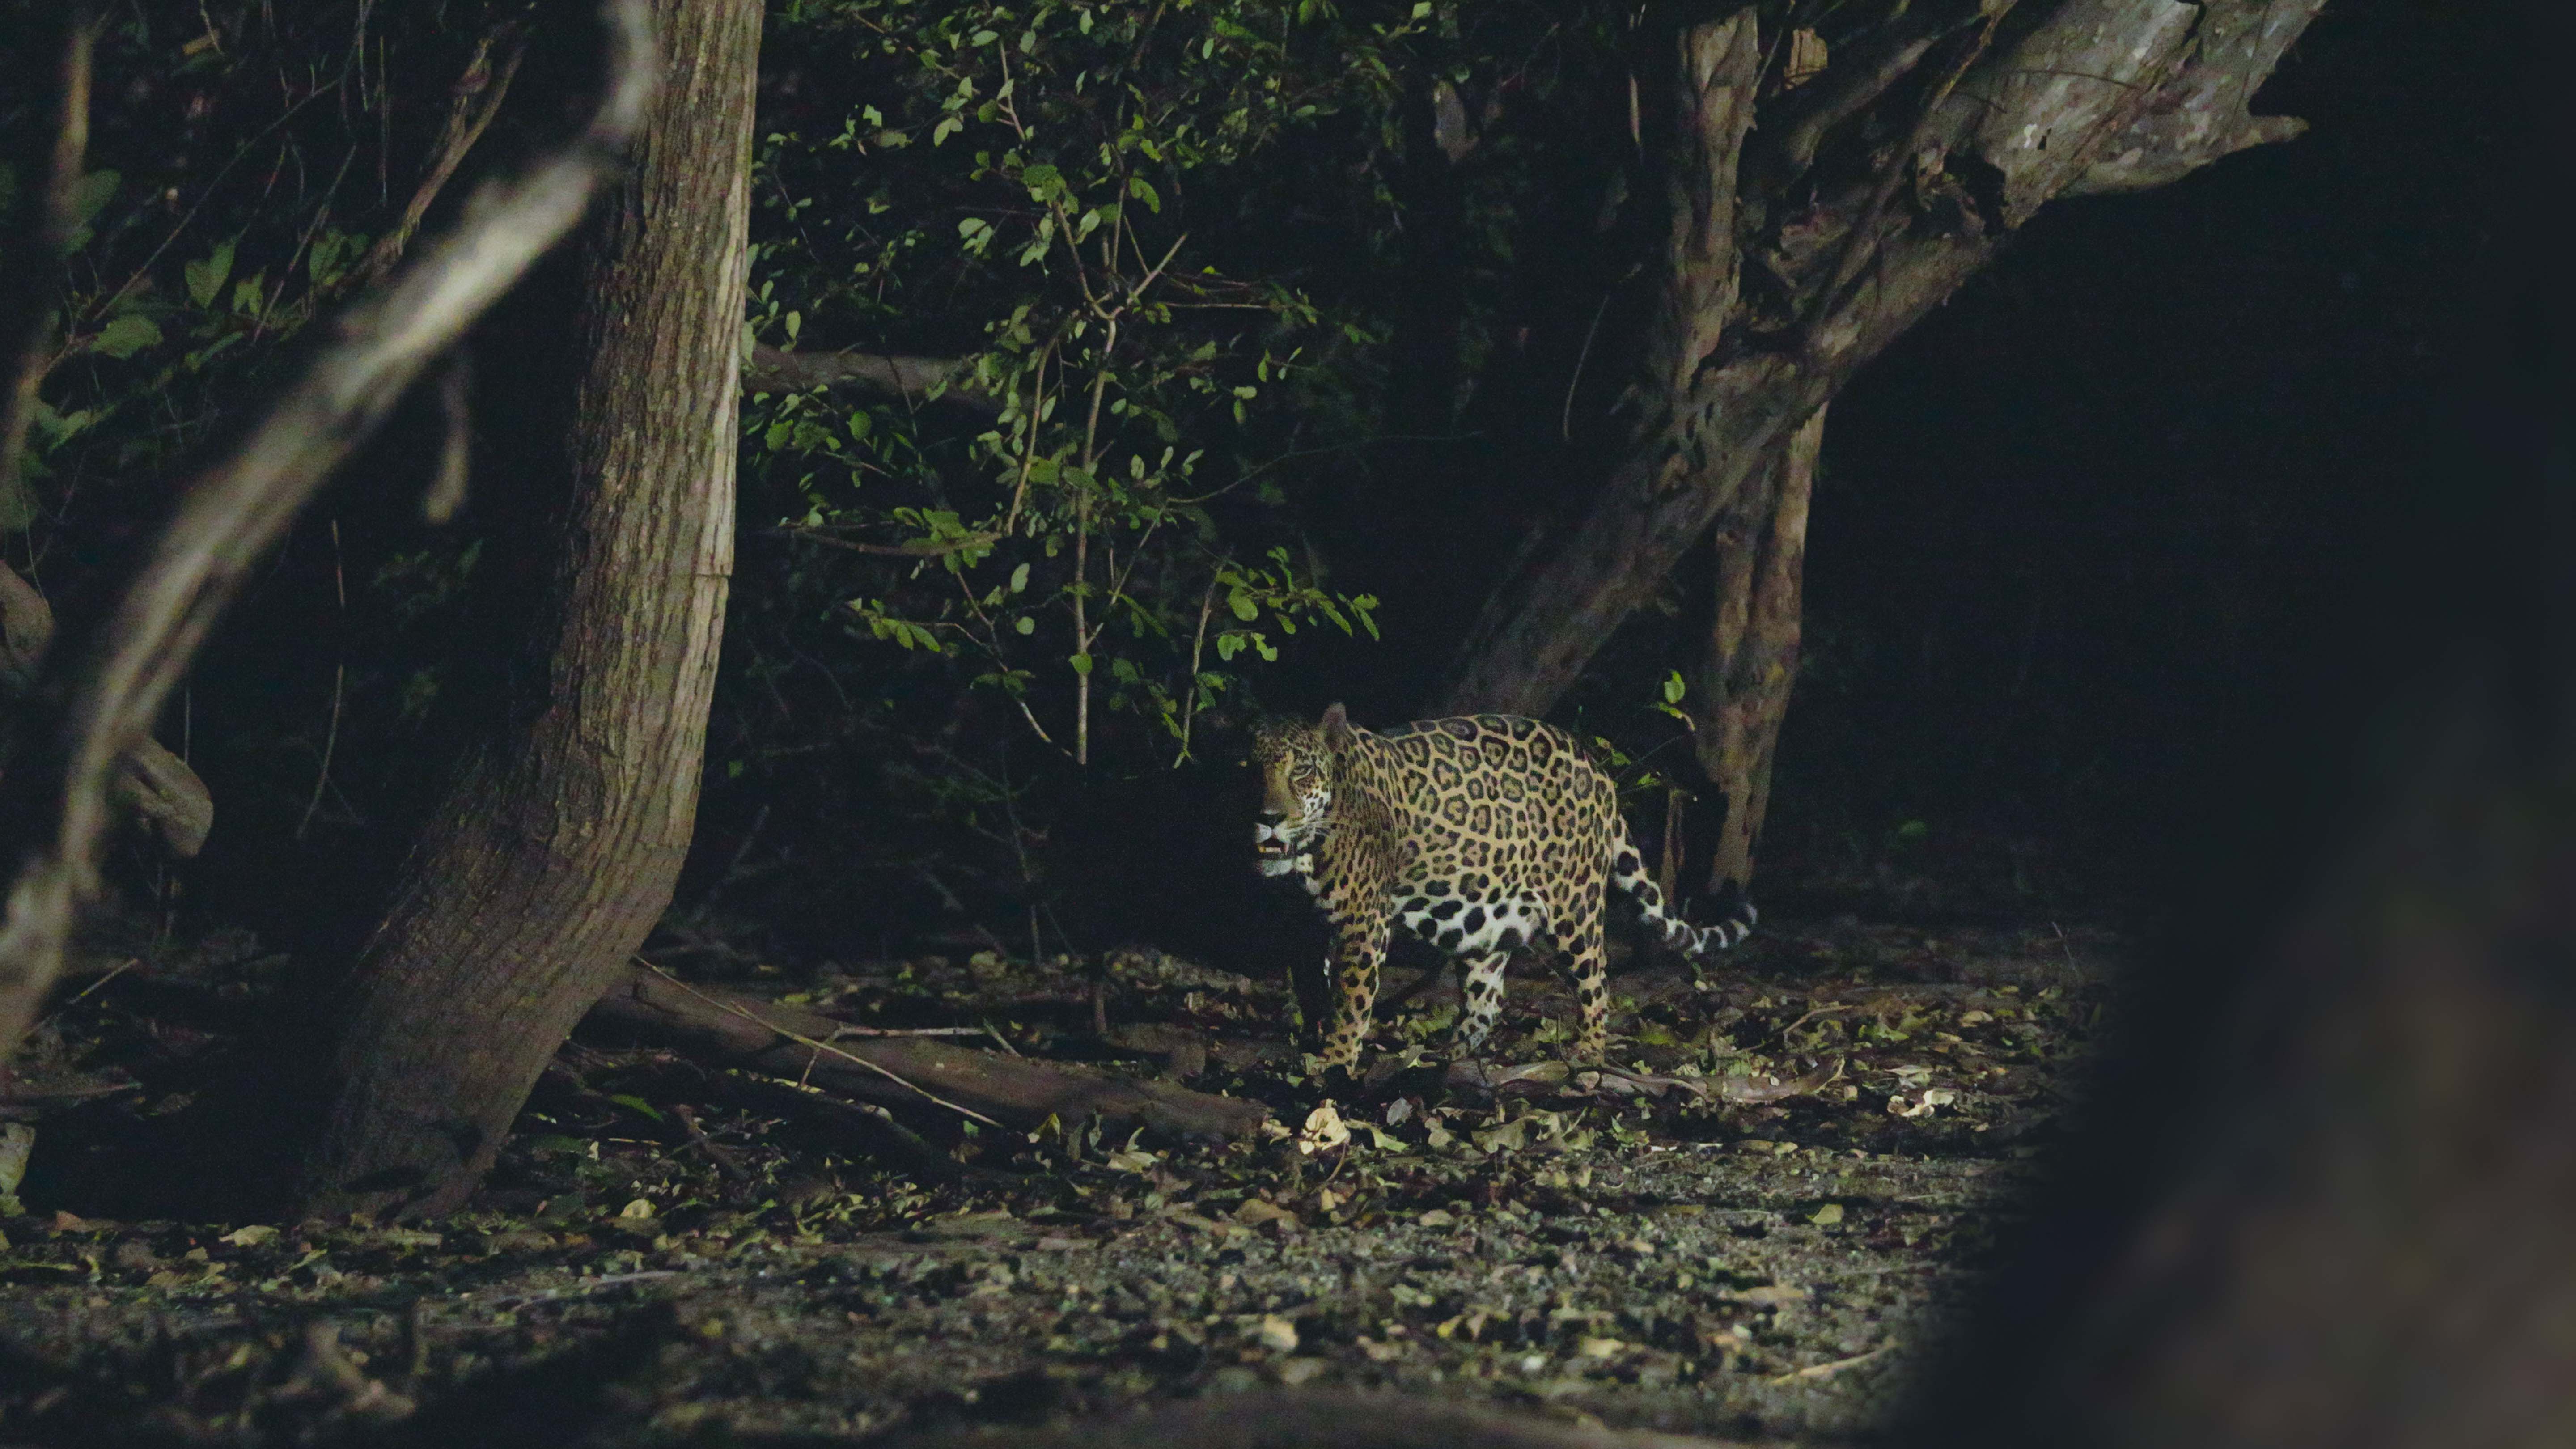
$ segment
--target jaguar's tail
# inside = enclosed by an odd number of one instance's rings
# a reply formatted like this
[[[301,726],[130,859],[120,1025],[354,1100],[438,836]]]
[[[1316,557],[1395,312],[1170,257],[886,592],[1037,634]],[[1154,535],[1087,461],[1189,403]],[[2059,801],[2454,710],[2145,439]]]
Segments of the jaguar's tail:
[[[1666,910],[1662,892],[1646,873],[1641,854],[1624,828],[1614,846],[1611,864],[1611,884],[1634,899],[1646,922],[1660,933],[1668,944],[1695,960],[1734,946],[1749,935],[1757,919],[1757,911],[1736,882],[1728,881],[1722,899],[1723,914],[1714,924],[1698,926]]]

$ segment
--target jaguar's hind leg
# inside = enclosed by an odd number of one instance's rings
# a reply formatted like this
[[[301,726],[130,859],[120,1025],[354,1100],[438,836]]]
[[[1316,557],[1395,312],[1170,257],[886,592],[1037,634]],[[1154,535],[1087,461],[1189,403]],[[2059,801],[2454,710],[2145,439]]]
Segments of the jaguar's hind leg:
[[[1608,1036],[1609,995],[1606,980],[1606,961],[1600,904],[1597,899],[1588,908],[1557,924],[1557,938],[1563,945],[1563,967],[1576,993],[1579,1015],[1578,1031],[1570,1060],[1583,1063],[1598,1063],[1606,1056]]]

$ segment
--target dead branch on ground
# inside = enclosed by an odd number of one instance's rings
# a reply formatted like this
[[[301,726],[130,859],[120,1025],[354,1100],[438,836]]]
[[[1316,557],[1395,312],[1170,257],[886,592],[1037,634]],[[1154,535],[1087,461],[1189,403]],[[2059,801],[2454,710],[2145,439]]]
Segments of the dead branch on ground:
[[[1062,1064],[1044,1063],[925,1038],[842,1035],[846,1024],[814,1012],[752,997],[688,986],[648,968],[637,967],[584,1018],[585,1029],[663,1045],[694,1055],[889,1106],[917,1107],[927,1101],[1027,1130],[1054,1118],[1069,1128],[1093,1117],[1189,1136],[1238,1138],[1271,1119],[1259,1104]]]

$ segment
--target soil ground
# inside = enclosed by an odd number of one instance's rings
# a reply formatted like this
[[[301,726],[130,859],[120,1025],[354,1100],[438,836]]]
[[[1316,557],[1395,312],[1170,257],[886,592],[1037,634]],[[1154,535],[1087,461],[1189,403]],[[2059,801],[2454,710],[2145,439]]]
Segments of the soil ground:
[[[1173,1144],[1086,1128],[1022,1134],[967,1122],[936,1107],[888,1116],[649,1051],[575,1042],[543,1081],[501,1166],[470,1211],[432,1225],[105,1222],[46,1195],[71,1153],[116,1150],[122,1124],[177,1108],[223,1057],[223,1023],[274,969],[241,941],[143,961],[58,1017],[54,1063],[108,1094],[40,1119],[21,1213],[0,1220],[0,1442],[17,1444],[728,1443],[819,1433],[889,1441],[926,1426],[1032,1423],[1135,1401],[1284,1385],[1381,1389],[1500,1402],[1603,1423],[1783,1443],[1871,1442],[1892,1429],[1992,1246],[2009,1238],[2019,1199],[2096,1033],[2125,949],[2112,933],[2062,928],[1926,930],[1842,921],[1771,924],[1705,983],[1677,963],[1632,958],[1619,975],[1614,1074],[1549,1067],[1571,1000],[1547,973],[1516,966],[1509,1014],[1480,1075],[1441,1070],[1454,979],[1381,1012],[1370,1084],[1323,1110],[1291,1042],[1290,992],[1144,950],[1033,965],[984,956],[798,970],[738,964],[729,979],[887,1030],[949,1030],[1030,1055],[1109,1057],[1271,1104],[1281,1127],[1260,1141]]]

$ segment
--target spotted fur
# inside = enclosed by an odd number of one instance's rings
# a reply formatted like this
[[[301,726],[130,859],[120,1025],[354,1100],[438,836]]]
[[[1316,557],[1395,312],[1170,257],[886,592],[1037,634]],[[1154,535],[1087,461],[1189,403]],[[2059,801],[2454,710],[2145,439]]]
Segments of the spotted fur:
[[[1602,925],[1607,885],[1628,893],[1667,942],[1695,958],[1732,946],[1748,934],[1756,913],[1740,900],[1724,921],[1702,929],[1667,913],[1618,810],[1614,784],[1568,734],[1537,720],[1493,715],[1420,721],[1378,734],[1354,727],[1338,703],[1318,723],[1273,722],[1257,730],[1251,758],[1263,775],[1264,801],[1254,833],[1258,868],[1266,875],[1299,878],[1332,922],[1336,1013],[1322,1050],[1326,1065],[1354,1068],[1367,1030],[1391,929],[1398,922],[1460,962],[1466,999],[1456,1039],[1462,1053],[1480,1048],[1502,1013],[1504,966],[1512,949],[1545,941],[1556,950],[1576,989],[1581,1021],[1575,1057],[1597,1062],[1606,1048],[1608,1007]]]

